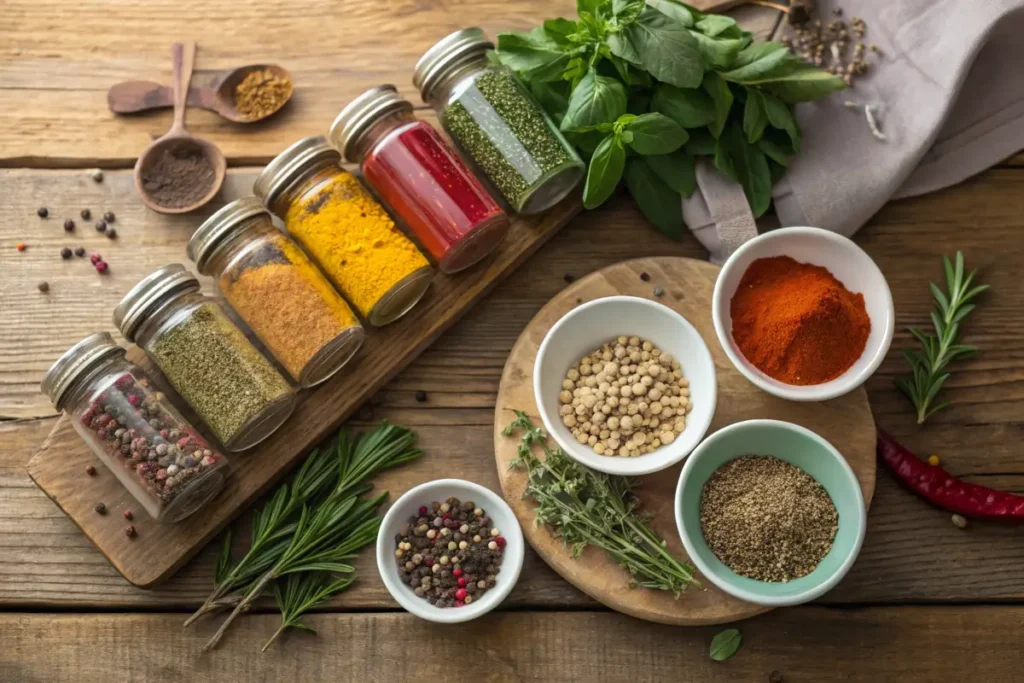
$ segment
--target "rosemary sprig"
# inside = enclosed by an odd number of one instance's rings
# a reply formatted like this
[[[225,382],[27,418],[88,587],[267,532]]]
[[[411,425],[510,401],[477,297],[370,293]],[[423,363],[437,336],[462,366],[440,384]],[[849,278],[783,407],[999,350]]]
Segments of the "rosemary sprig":
[[[301,615],[347,589],[355,581],[353,574],[338,578],[329,573],[313,573],[293,574],[273,583],[273,590],[277,606],[282,616],[281,625],[263,647],[261,651],[266,651],[275,640],[288,628],[296,628],[316,633],[316,630],[301,621]]]
[[[601,548],[631,573],[631,585],[673,592],[677,598],[690,585],[700,585],[693,575],[693,567],[675,558],[667,551],[665,541],[645,523],[649,520],[638,512],[639,504],[632,491],[636,482],[628,478],[609,475],[591,470],[569,458],[562,450],[549,448],[545,432],[535,427],[524,412],[516,410],[517,418],[501,433],[511,437],[518,429],[523,431],[516,458],[510,466],[526,468],[528,480],[524,495],[539,504],[535,510],[535,523],[545,525],[570,548],[573,557],[578,557],[589,544]],[[542,462],[532,451],[535,444],[542,448],[545,457]]]
[[[964,256],[958,251],[953,264],[947,256],[943,257],[947,289],[945,294],[933,283],[928,283],[935,302],[935,308],[930,315],[935,334],[927,334],[914,326],[907,329],[921,343],[922,351],[903,350],[903,355],[911,366],[912,374],[908,377],[896,378],[896,385],[912,402],[917,412],[917,421],[920,425],[936,412],[948,406],[948,402],[931,405],[951,374],[945,371],[949,363],[956,359],[969,357],[977,352],[976,347],[956,343],[961,322],[976,306],[971,301],[988,289],[988,285],[972,285],[977,269],[964,276]]]

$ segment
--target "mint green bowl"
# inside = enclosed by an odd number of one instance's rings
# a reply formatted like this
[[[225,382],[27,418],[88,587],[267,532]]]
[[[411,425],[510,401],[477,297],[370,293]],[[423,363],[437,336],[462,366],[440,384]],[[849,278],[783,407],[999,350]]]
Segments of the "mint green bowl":
[[[684,546],[692,562],[709,581],[730,595],[752,603],[769,606],[795,605],[818,598],[836,585],[852,566],[861,548],[866,530],[866,511],[861,488],[853,471],[841,454],[827,441],[810,430],[791,423],[773,420],[751,420],[724,427],[707,438],[690,454],[682,470],[676,492],[675,507],[676,522]],[[835,505],[839,516],[839,527],[831,550],[811,574],[786,583],[764,582],[741,576],[732,571],[715,556],[705,541],[699,519],[699,508],[702,489],[713,472],[727,462],[745,455],[773,455],[804,470],[824,487]]]

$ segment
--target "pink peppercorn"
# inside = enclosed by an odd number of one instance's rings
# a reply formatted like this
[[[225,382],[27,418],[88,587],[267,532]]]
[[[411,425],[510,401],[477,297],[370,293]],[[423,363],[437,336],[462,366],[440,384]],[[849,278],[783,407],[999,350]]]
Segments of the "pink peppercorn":
[[[418,509],[419,516],[423,517],[427,515],[429,511],[429,509],[424,505],[425,506],[420,506],[419,511]]]
[[[465,606],[465,603],[462,601],[461,600],[457,600],[454,604],[455,607],[461,607]]]
[[[177,442],[177,446],[182,449],[183,449],[188,445],[190,441],[190,437],[181,437]]]
[[[90,256],[90,262],[95,266],[98,262],[102,261],[102,256],[98,253],[92,253]]]
[[[123,514],[126,520],[133,520],[133,514],[131,510],[130,509],[126,509]]]
[[[127,525],[124,530],[125,535],[132,539],[136,534],[136,528],[132,525]]]
[[[138,407],[141,401],[140,397],[134,394],[130,395],[128,399],[130,404],[134,407]]]
[[[456,600],[460,601],[464,601],[467,594],[467,592],[464,588],[460,588],[456,590],[455,595]]]
[[[169,431],[168,429],[161,429],[160,432],[161,437],[165,439],[168,437]]]
[[[428,558],[424,560],[424,565],[429,568],[433,566],[434,565],[434,561],[433,560]]]
[[[494,539],[499,548],[503,549],[507,543],[506,539],[502,536],[498,536]]]
[[[94,265],[97,271],[102,274],[108,272],[108,264],[103,261],[99,261]]]
[[[459,588],[465,588],[467,584],[467,582],[465,578],[460,577],[457,581],[457,584]]]
[[[460,577],[464,574],[461,568],[455,568],[452,573],[454,577]]]

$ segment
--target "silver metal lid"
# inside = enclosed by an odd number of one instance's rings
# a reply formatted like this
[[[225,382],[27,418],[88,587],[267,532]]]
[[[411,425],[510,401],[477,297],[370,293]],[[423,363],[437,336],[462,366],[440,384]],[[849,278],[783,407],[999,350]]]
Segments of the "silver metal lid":
[[[357,164],[360,160],[355,157],[354,151],[363,135],[381,118],[389,114],[402,111],[412,111],[412,104],[399,95],[394,85],[387,84],[370,89],[354,99],[338,114],[329,131],[329,138],[336,149],[340,151],[346,160]]]
[[[285,149],[266,166],[254,182],[253,191],[266,207],[271,208],[283,192],[304,177],[306,170],[319,162],[331,159],[336,163],[340,162],[340,153],[332,147],[325,136],[311,136],[300,140]]]
[[[483,30],[477,27],[473,27],[457,31],[445,37],[425,52],[416,65],[413,77],[413,84],[419,90],[424,101],[428,101],[431,91],[450,69],[480,58],[488,50],[494,48],[494,44],[488,40]]]
[[[206,267],[219,245],[240,226],[251,218],[262,215],[270,219],[270,214],[263,206],[259,199],[254,196],[249,196],[229,203],[216,212],[197,228],[187,245],[187,255],[195,264],[200,274],[207,275]]]
[[[124,356],[125,350],[116,344],[109,333],[101,332],[90,335],[67,350],[45,373],[41,382],[41,389],[49,398],[58,411],[62,410],[65,396],[77,379],[103,362],[116,356]]]
[[[155,271],[134,286],[114,309],[113,322],[120,330],[123,336],[131,342],[135,342],[135,333],[144,320],[164,301],[167,296],[189,290],[198,290],[200,286],[199,280],[181,264],[169,264]]]

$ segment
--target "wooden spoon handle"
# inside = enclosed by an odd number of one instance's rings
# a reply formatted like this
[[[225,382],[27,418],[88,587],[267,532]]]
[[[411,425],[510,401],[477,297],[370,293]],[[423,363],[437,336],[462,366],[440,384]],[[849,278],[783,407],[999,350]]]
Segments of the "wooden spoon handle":
[[[195,41],[188,41],[184,43],[175,43],[172,47],[173,86],[174,120],[172,129],[182,133],[185,129],[185,120],[186,102],[195,59],[196,45]]]

